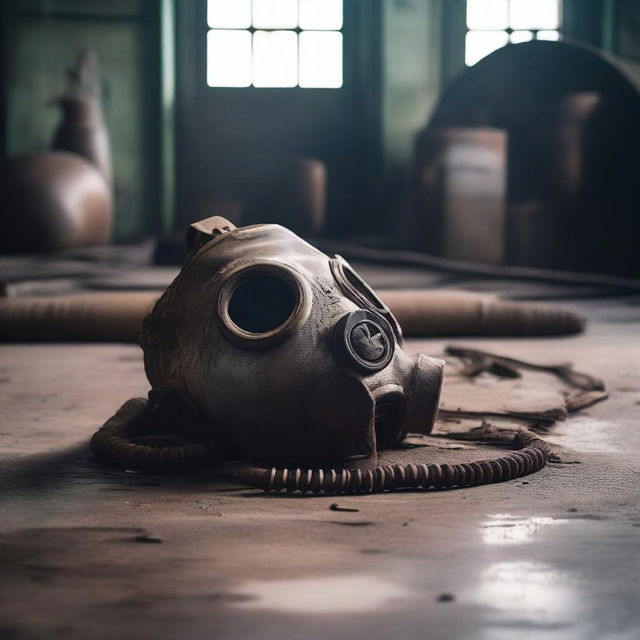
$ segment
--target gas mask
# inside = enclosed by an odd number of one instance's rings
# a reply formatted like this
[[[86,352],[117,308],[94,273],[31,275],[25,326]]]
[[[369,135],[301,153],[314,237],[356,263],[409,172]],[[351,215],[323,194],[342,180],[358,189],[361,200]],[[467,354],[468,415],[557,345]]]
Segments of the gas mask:
[[[290,465],[342,464],[355,457],[375,457],[377,448],[400,442],[408,431],[430,433],[437,411],[444,363],[421,355],[411,359],[403,352],[400,326],[378,296],[341,257],[329,258],[282,226],[266,224],[237,228],[223,218],[216,217],[191,226],[188,241],[195,253],[145,321],[142,344],[147,375],[157,395],[179,392],[190,406],[197,423],[224,448],[254,462]]]
[[[403,352],[401,329],[386,305],[341,256],[330,258],[282,226],[265,224],[239,228],[216,216],[192,225],[186,237],[193,255],[144,321],[142,337],[145,369],[152,388],[148,402],[131,400],[93,437],[92,448],[97,457],[118,466],[156,472],[179,471],[229,460],[243,460],[253,465],[242,477],[263,487],[266,473],[273,488],[299,489],[305,481],[324,491],[362,483],[362,469],[373,490],[376,478],[381,489],[402,481],[427,482],[430,464],[383,472],[376,462],[379,451],[399,444],[409,432],[428,434],[434,425],[443,377],[443,361],[420,355],[411,358]],[[157,433],[174,439],[149,446],[148,424]],[[498,472],[471,474],[478,483],[497,479]],[[450,469],[448,481],[460,484],[463,470]],[[518,469],[529,473],[538,459],[535,455]],[[443,469],[437,475],[444,482]]]

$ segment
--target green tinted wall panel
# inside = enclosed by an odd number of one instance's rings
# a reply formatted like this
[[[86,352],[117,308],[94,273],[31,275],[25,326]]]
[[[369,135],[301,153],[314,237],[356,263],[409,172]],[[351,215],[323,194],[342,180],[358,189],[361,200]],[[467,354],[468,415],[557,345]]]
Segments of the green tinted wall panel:
[[[415,135],[425,124],[439,95],[440,88],[441,10],[440,3],[433,0],[405,0],[401,2],[385,0],[383,4],[383,108],[385,157],[388,163],[406,166],[412,154]]]
[[[61,116],[53,101],[64,89],[65,71],[73,65],[77,52],[88,45],[97,51],[101,67],[105,119],[110,135],[114,172],[115,216],[115,240],[135,239],[156,230],[160,224],[160,111],[158,26],[155,22],[155,12],[136,13],[140,8],[140,2],[120,2],[118,14],[92,14],[85,10],[73,15],[74,4],[81,8],[83,2],[48,3],[49,7],[63,8],[65,13],[26,11],[27,5],[12,4],[16,9],[5,13],[7,58],[5,62],[6,121],[5,125],[6,151],[9,156],[41,152],[49,150],[53,132]]]

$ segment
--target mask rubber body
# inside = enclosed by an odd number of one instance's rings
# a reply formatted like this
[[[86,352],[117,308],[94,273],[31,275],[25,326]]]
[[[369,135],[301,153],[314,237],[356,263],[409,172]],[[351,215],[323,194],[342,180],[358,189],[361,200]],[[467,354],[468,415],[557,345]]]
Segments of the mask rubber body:
[[[400,327],[384,303],[342,258],[326,256],[282,226],[266,224],[237,228],[218,216],[193,225],[186,236],[193,255],[144,321],[142,340],[146,372],[152,387],[149,401],[131,400],[92,437],[92,449],[99,459],[122,468],[163,473],[185,471],[229,460],[245,460],[248,464],[226,466],[227,474],[268,490],[338,493],[391,490],[403,487],[441,488],[494,482],[532,473],[547,464],[548,446],[535,437],[519,437],[513,443],[519,450],[496,460],[457,465],[377,466],[377,451],[400,443],[408,432],[428,434],[434,425],[443,377],[443,361],[420,355],[411,358],[403,352]],[[179,443],[163,446],[144,444],[148,432],[177,434]]]
[[[209,436],[223,447],[251,461],[273,464],[335,464],[355,457],[375,457],[377,447],[402,441],[407,432],[430,433],[436,416],[444,362],[421,355],[411,358],[402,351],[400,327],[384,304],[341,257],[329,258],[282,226],[266,224],[234,229],[225,221],[215,227],[227,229],[200,246],[145,320],[142,339],[146,371],[157,398],[178,393],[191,407],[203,437]]]

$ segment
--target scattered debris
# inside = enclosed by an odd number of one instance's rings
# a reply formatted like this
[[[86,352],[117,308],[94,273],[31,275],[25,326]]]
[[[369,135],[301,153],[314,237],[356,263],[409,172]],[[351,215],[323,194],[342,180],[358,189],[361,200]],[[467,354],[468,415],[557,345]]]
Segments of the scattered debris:
[[[332,503],[329,508],[329,509],[333,511],[346,512],[359,512],[359,509],[355,508],[345,507],[341,506],[337,503]]]
[[[214,592],[204,596],[204,600],[212,601],[230,603],[242,603],[258,599],[257,597],[249,594],[226,592]]]
[[[440,602],[450,602],[455,601],[455,597],[453,594],[447,593],[442,593],[438,596],[437,601]]]
[[[152,534],[146,533],[142,533],[134,537],[134,542],[147,543],[161,543],[163,542],[161,538]]]
[[[581,464],[581,460],[568,460],[563,458],[555,452],[552,452],[549,457],[549,463],[554,464]]]
[[[566,401],[567,408],[569,412],[574,412],[593,405],[608,398],[608,392],[604,391],[586,391],[572,395],[567,394]]]
[[[467,364],[466,371],[471,370],[473,375],[477,375],[483,371],[495,368],[490,372],[503,377],[520,377],[519,369],[527,369],[545,372],[553,374],[572,386],[588,391],[605,391],[605,383],[600,379],[587,374],[575,371],[571,363],[564,363],[556,365],[542,365],[494,354],[480,350],[452,345],[445,347],[445,353],[459,358]],[[501,373],[497,373],[495,369],[496,365]]]
[[[472,354],[470,357],[463,358],[464,366],[459,372],[466,377],[473,378],[485,372],[490,373],[498,377],[511,378],[520,378],[521,374],[515,367],[508,365],[494,359],[496,358]]]
[[[510,444],[516,432],[527,432],[526,427],[509,423],[508,426],[502,427],[491,421],[482,418],[481,425],[462,431],[448,431],[441,433],[433,433],[432,436],[440,438],[447,438],[457,440],[498,444]]]

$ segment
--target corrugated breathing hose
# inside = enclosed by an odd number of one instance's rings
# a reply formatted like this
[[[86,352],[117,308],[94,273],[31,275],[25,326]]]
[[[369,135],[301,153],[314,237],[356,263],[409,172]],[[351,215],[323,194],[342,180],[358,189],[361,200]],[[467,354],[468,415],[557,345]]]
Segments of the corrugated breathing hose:
[[[148,412],[149,404],[145,398],[134,398],[126,402],[93,436],[90,443],[91,450],[98,460],[106,464],[123,469],[155,474],[171,474],[193,472],[221,461],[219,449],[199,443],[181,445],[157,446],[135,443],[134,432]]]
[[[224,465],[219,468],[223,475],[269,492],[306,493],[331,495],[344,494],[375,493],[403,489],[439,489],[460,488],[507,481],[539,471],[547,464],[550,452],[547,444],[532,434],[518,432],[513,441],[514,451],[494,459],[452,464],[404,464],[382,465],[369,469],[312,469],[271,467],[267,468],[243,464]],[[148,473],[167,474],[193,471],[221,463],[224,459],[219,449],[213,445],[195,444],[158,447],[132,442],[134,425],[140,425],[148,411],[148,401],[144,399],[131,399],[91,438],[91,449],[97,459],[111,466]]]

